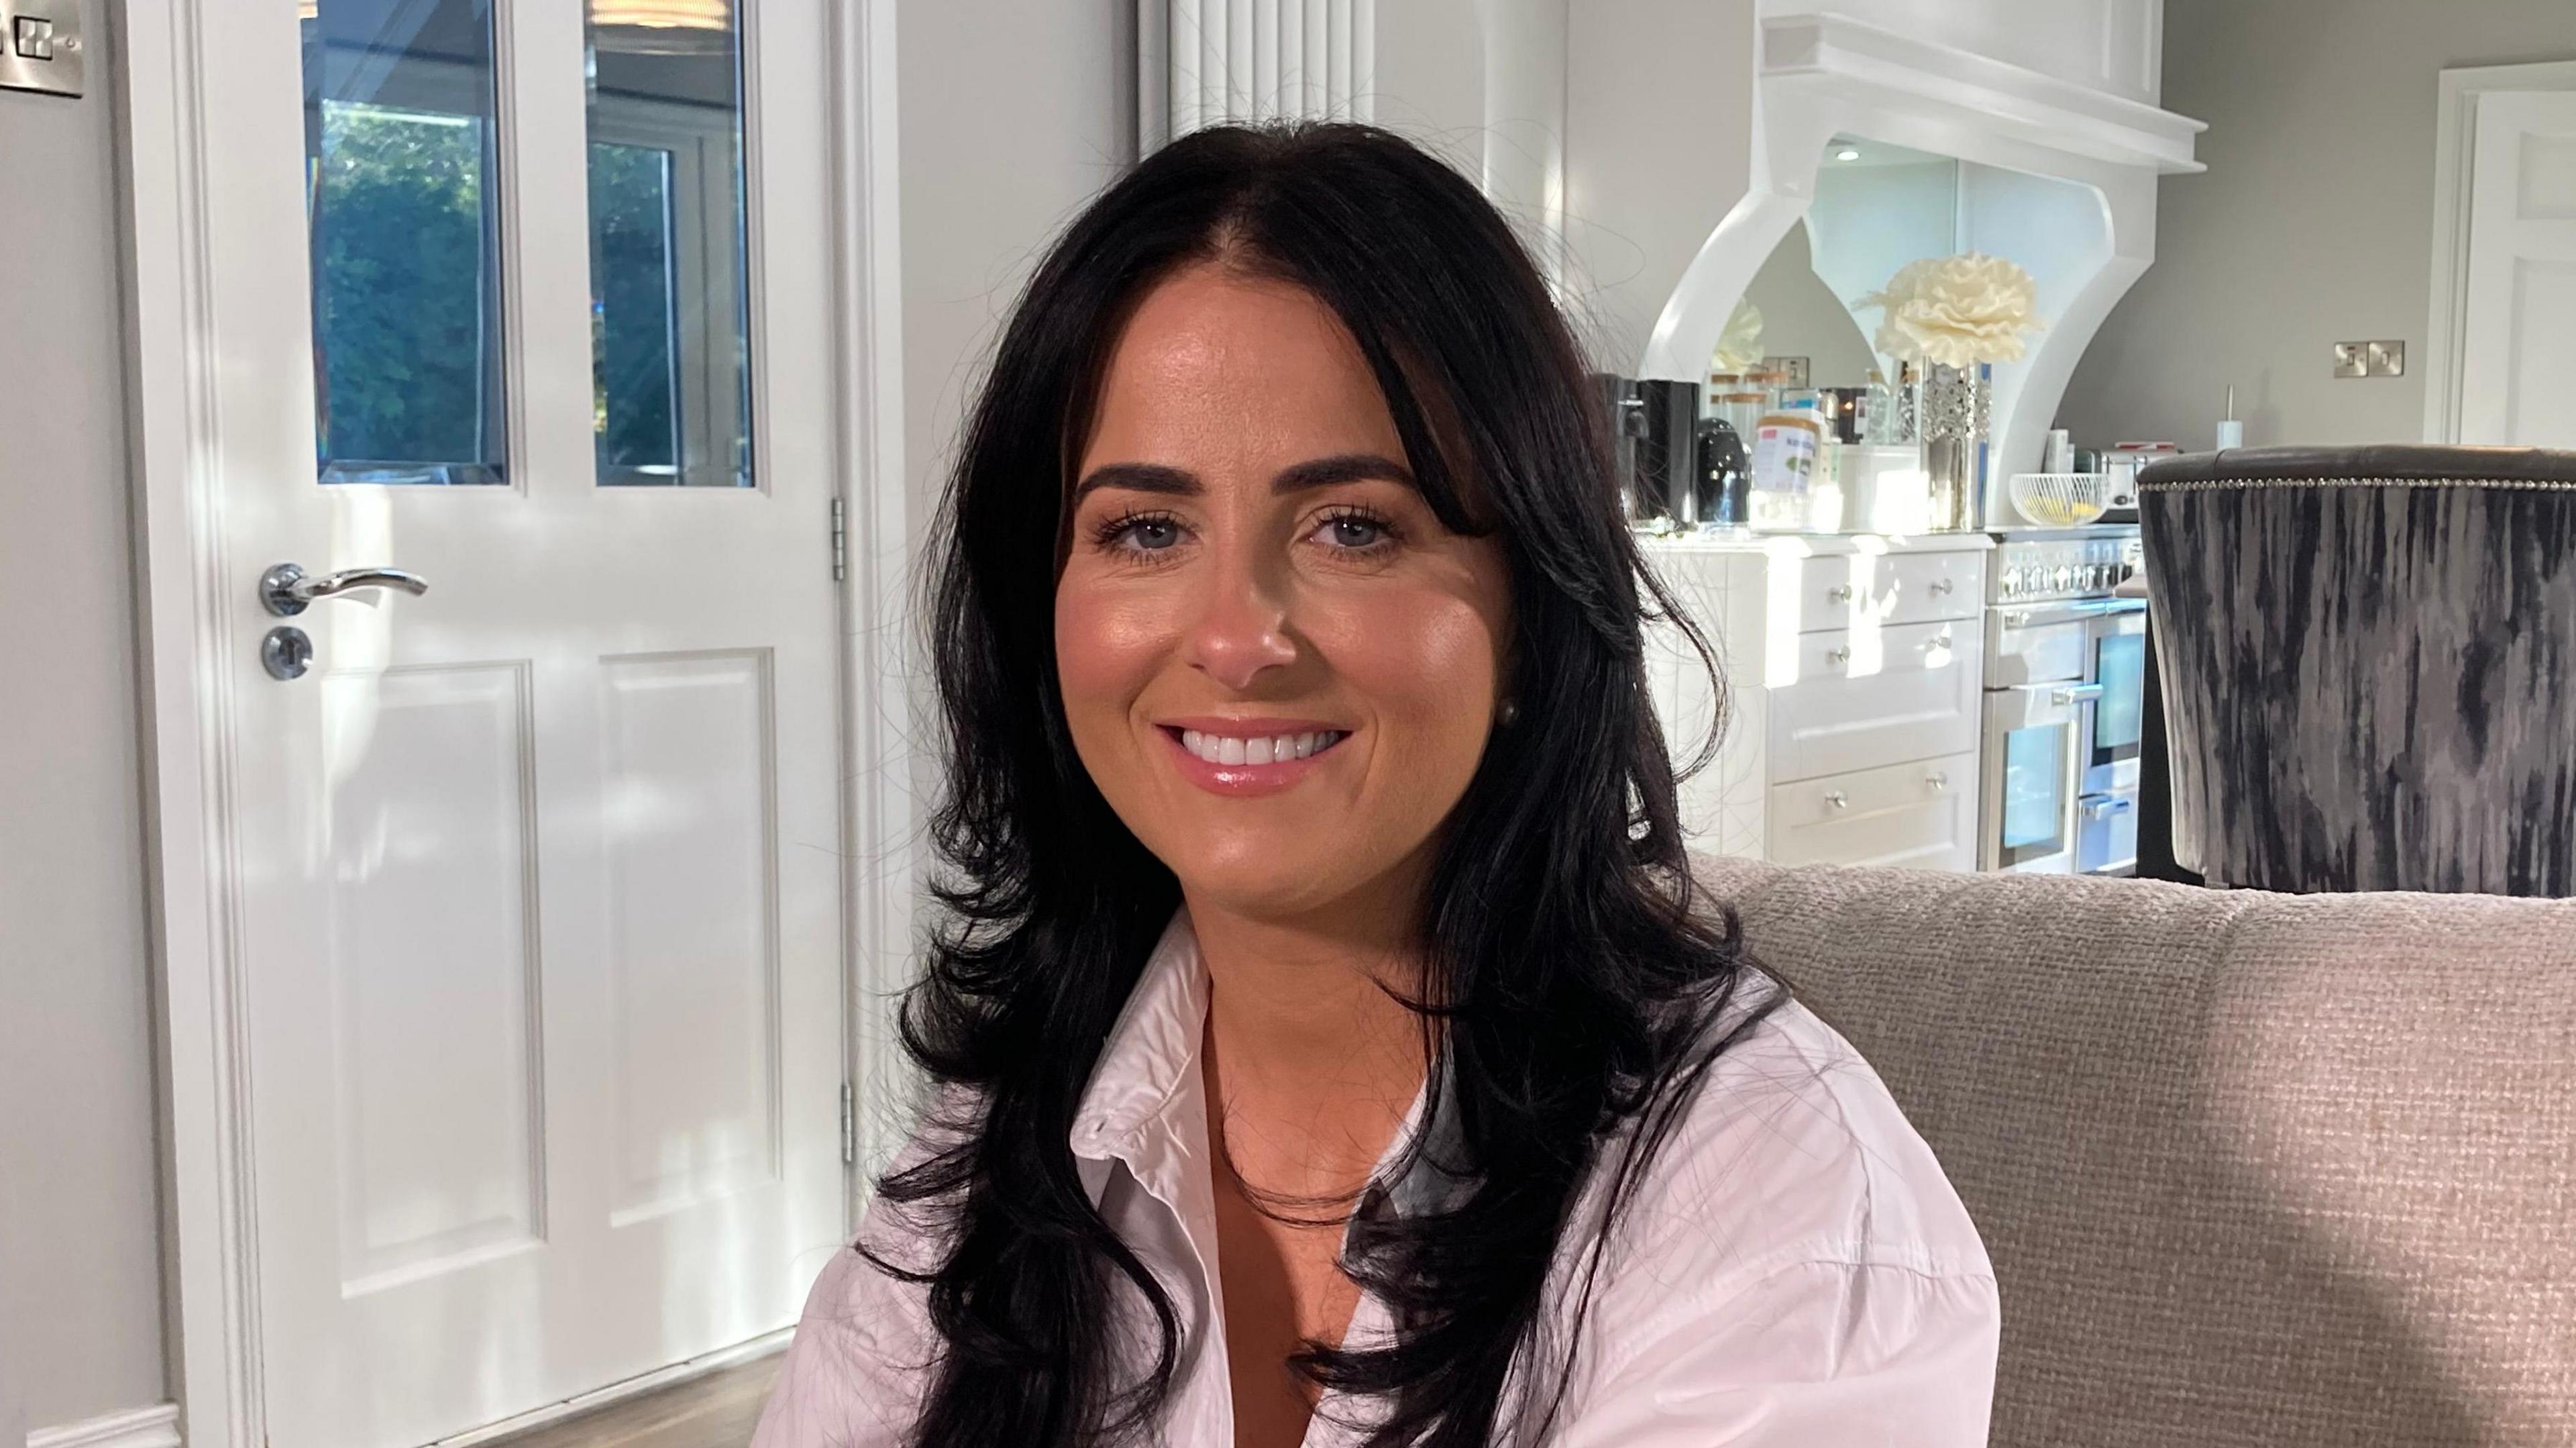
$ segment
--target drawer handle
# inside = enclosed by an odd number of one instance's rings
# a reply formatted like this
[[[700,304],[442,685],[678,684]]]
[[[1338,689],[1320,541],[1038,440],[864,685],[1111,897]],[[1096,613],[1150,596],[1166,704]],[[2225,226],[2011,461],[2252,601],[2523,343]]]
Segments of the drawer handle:
[[[1932,597],[1939,597],[1947,595],[1953,592],[1955,588],[1955,582],[1947,577],[1937,579],[1930,584],[1928,592]]]
[[[1953,641],[1950,633],[1946,631],[1933,638],[1924,641],[1917,646],[1925,652],[1929,652],[1950,647]]]
[[[1825,803],[1830,807],[1836,810],[1848,809],[1849,799],[1846,793],[1839,791],[1831,791],[1824,796]]]
[[[1946,772],[1936,771],[1928,776],[1926,782],[1929,788],[1936,793],[1947,789],[1949,782]]]
[[[1828,590],[1826,599],[1829,604],[1847,604],[1855,598],[1855,591],[1851,585],[1837,585]]]
[[[1852,656],[1851,650],[1847,647],[1830,650],[1826,656],[1826,661],[1829,667],[1838,667],[1848,664]]]

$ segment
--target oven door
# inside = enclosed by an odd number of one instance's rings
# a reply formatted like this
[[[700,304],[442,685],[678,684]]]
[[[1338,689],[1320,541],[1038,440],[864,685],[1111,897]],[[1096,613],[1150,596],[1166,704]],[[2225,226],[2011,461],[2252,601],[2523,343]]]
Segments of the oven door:
[[[2072,873],[2076,870],[2078,778],[2082,763],[2084,708],[2100,691],[2096,684],[2058,683],[2017,686],[1987,691],[1982,746],[1980,820],[1980,869],[1999,872]]]
[[[2146,630],[2146,603],[2124,600],[2120,609],[2098,613],[2087,620],[2084,682],[2098,687],[2098,694],[2084,706],[2081,747],[2081,793],[2088,796],[2135,793],[2138,787],[2143,736]]]
[[[2082,874],[2135,875],[2137,866],[2138,796],[2133,792],[2081,796],[2078,801],[2077,872]]]

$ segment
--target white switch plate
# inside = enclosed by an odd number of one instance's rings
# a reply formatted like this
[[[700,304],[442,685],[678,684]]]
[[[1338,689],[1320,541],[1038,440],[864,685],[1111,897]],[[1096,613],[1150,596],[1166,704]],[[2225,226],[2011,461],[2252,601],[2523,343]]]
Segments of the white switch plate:
[[[0,88],[12,88],[79,98],[84,93],[85,55],[78,0],[0,0]]]

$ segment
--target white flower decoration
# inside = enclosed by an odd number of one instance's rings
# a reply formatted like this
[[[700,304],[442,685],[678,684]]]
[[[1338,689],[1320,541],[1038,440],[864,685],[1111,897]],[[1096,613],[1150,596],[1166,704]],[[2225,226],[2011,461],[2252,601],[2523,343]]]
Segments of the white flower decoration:
[[[1764,357],[1763,344],[1764,318],[1758,307],[1746,299],[1738,302],[1713,353],[1711,367],[1712,372],[1740,374],[1757,366]]]
[[[2035,315],[2035,283],[2025,268],[2008,260],[1976,253],[1921,260],[1901,268],[1883,290],[1859,299],[1854,307],[1882,306],[1886,315],[1874,339],[1877,349],[1897,359],[1965,368],[1978,364],[2019,360],[2025,353],[2025,334],[2042,328]]]

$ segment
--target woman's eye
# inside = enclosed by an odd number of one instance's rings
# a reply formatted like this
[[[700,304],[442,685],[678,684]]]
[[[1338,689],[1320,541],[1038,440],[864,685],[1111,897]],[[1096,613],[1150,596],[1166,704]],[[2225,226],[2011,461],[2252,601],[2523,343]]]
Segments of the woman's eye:
[[[1115,520],[1103,531],[1103,541],[1111,546],[1137,552],[1157,552],[1176,546],[1181,538],[1181,531],[1176,519],[1159,516],[1138,516]]]
[[[1362,514],[1343,514],[1327,519],[1317,530],[1319,538],[1338,548],[1359,551],[1372,549],[1387,541],[1391,534],[1386,524],[1376,519]]]

